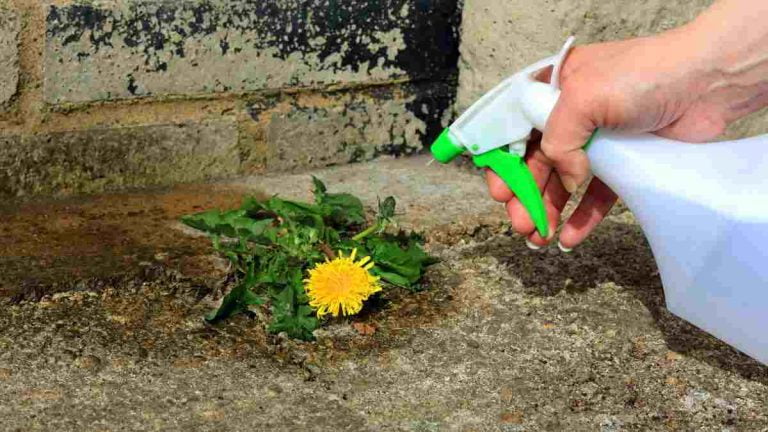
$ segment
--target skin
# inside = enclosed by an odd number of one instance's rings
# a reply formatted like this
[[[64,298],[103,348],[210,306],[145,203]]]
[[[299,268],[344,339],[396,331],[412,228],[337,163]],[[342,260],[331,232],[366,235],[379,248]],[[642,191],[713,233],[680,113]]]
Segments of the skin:
[[[548,121],[543,136],[535,133],[528,148],[527,162],[542,191],[552,234],[549,239],[540,238],[524,208],[502,181],[492,172],[487,172],[487,181],[492,198],[505,204],[513,229],[525,236],[530,247],[535,248],[545,246],[552,241],[566,203],[580,186],[588,183],[585,193],[576,210],[563,225],[559,237],[559,247],[567,252],[583,241],[608,213],[617,200],[616,194],[597,178],[590,176],[589,161],[582,147],[594,130],[600,128],[634,132],[649,132],[676,140],[694,143],[714,140],[734,121],[768,106],[768,24],[768,2],[761,0],[719,0],[690,24],[655,36],[574,47],[564,63],[561,75],[561,96]]]

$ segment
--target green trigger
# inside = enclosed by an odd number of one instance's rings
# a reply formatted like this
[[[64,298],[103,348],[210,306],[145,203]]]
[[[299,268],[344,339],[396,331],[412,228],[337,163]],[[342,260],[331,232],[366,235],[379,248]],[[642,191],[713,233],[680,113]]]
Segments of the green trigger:
[[[507,184],[526,209],[540,235],[544,238],[549,237],[549,226],[542,196],[532,174],[521,156],[507,152],[501,148],[473,156],[474,163],[479,167],[491,169]],[[447,163],[462,154],[465,149],[458,141],[454,139],[449,129],[445,129],[431,147],[431,152],[435,159],[443,163]],[[474,146],[473,151],[477,151],[478,146]]]
[[[474,163],[480,168],[488,168],[495,172],[507,185],[521,202],[529,214],[542,238],[547,238],[549,234],[549,228],[546,211],[541,193],[532,174],[521,156],[512,154],[499,148],[482,154],[473,156]]]

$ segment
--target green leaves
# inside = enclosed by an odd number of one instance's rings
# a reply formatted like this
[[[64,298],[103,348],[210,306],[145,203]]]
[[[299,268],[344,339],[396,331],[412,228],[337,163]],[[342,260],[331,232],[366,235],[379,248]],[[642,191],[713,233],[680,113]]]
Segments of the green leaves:
[[[218,210],[212,210],[201,213],[182,217],[182,222],[191,227],[210,234],[228,237],[237,238],[243,237],[248,238],[256,238],[261,235],[263,235],[265,230],[272,225],[273,219],[268,219],[256,220],[248,217],[246,210],[237,210],[222,212]]]
[[[217,310],[205,317],[209,322],[216,322],[255,307],[269,307],[272,319],[268,330],[274,333],[286,332],[292,338],[310,340],[320,321],[315,317],[304,288],[303,279],[316,264],[325,260],[328,250],[336,251],[358,249],[358,256],[370,255],[376,265],[371,271],[391,286],[401,287],[413,290],[417,289],[425,267],[435,261],[421,249],[422,240],[415,234],[400,233],[396,235],[384,233],[393,222],[396,205],[394,197],[388,197],[379,203],[375,220],[365,229],[366,218],[362,202],[354,195],[343,193],[329,193],[322,181],[313,177],[314,203],[303,203],[274,197],[261,201],[247,197],[239,209],[226,211],[212,210],[182,217],[182,222],[211,236],[214,249],[231,262],[238,281]]]
[[[290,337],[305,340],[311,340],[313,336],[312,332],[318,327],[318,320],[312,316],[313,312],[311,308],[306,304],[303,288],[300,284],[286,287],[279,293],[275,296],[272,307],[273,321],[269,326],[269,330],[274,333],[286,332]]]
[[[391,221],[395,217],[395,212],[396,202],[394,198],[390,196],[383,201],[379,201],[379,206],[377,218],[381,220]]]
[[[394,236],[385,235],[371,238],[365,243],[375,264],[378,276],[394,285],[412,289],[421,278],[425,267],[434,263],[434,259],[425,253],[417,241],[411,238],[406,239],[406,245],[400,246],[401,239]]]
[[[264,303],[264,299],[255,295],[249,288],[254,285],[255,279],[255,274],[251,266],[245,276],[232,290],[223,300],[222,305],[215,311],[206,316],[207,321],[214,323],[233,315],[247,311],[250,306],[256,306]]]
[[[318,179],[313,176],[315,202],[320,208],[324,216],[330,219],[331,224],[338,228],[342,228],[348,225],[358,225],[365,222],[365,216],[362,202],[356,197],[350,194],[343,193],[335,194],[327,193],[327,187]]]

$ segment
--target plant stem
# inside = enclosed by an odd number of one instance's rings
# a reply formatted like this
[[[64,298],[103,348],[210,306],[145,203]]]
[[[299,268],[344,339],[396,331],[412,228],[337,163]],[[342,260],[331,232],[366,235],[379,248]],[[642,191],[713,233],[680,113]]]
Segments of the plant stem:
[[[354,241],[359,241],[363,239],[374,232],[380,229],[380,224],[378,221],[363,231],[352,237],[353,242]]]
[[[332,260],[336,258],[336,255],[334,251],[325,243],[321,243],[320,242],[319,247],[323,253],[324,254],[325,254],[328,259]]]

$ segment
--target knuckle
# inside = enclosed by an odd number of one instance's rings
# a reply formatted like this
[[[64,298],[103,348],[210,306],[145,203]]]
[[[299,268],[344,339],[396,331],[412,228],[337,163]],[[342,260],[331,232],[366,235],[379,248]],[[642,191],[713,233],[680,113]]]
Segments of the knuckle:
[[[558,162],[566,158],[568,153],[566,149],[555,141],[545,138],[542,140],[541,149],[545,156],[554,162]]]
[[[498,186],[490,185],[489,188],[489,193],[491,197],[494,201],[502,203],[508,201],[512,198],[511,196],[511,192],[502,187]]]
[[[521,205],[514,201],[512,201],[507,204],[507,212],[512,230],[521,235],[527,235],[532,234],[535,228],[530,218],[527,213]]]

